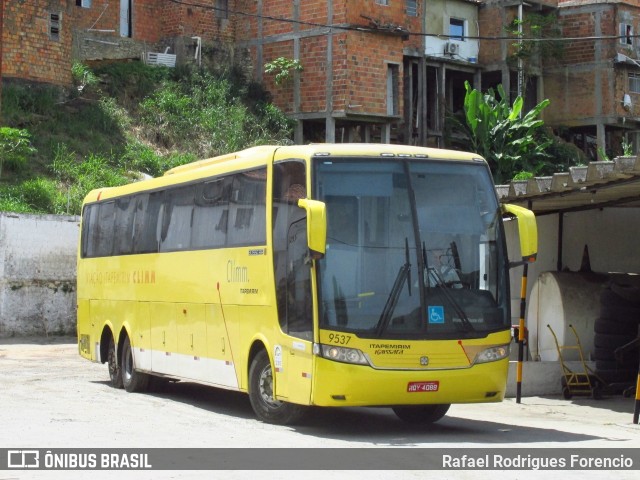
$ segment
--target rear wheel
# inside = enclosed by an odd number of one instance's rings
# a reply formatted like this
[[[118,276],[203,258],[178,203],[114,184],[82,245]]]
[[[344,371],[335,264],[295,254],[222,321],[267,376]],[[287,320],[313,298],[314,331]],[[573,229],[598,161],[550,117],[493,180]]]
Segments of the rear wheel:
[[[407,406],[403,407],[394,407],[393,410],[396,415],[402,420],[408,423],[423,425],[433,423],[444,417],[450,407],[450,404],[437,404],[435,405]]]
[[[120,366],[117,360],[117,352],[114,340],[112,336],[110,336],[108,349],[107,360],[111,386],[115,388],[123,388],[122,376],[121,373]]]
[[[133,351],[128,336],[124,338],[123,344],[121,364],[122,380],[124,388],[128,392],[142,392],[147,390],[149,379],[149,375],[143,373],[135,370],[133,360]]]
[[[251,405],[259,420],[268,423],[284,425],[293,423],[298,420],[303,416],[305,409],[301,406],[277,400],[274,396],[274,390],[273,373],[267,352],[263,350],[256,355],[251,364],[249,372],[249,396]]]

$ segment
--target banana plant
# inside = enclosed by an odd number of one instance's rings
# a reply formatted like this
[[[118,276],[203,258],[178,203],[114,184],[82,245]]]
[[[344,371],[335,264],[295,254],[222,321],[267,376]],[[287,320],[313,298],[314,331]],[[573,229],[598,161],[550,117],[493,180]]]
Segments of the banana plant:
[[[485,94],[473,88],[465,81],[466,93],[464,103],[465,123],[460,125],[470,142],[472,150],[482,155],[488,162],[497,184],[510,180],[520,171],[530,171],[535,174],[545,163],[548,156],[545,151],[553,141],[538,134],[545,123],[539,117],[542,110],[548,106],[550,101],[545,99],[528,112],[523,113],[524,99],[519,95],[511,105],[507,100],[507,96],[502,85],[497,85],[497,92],[490,88]]]

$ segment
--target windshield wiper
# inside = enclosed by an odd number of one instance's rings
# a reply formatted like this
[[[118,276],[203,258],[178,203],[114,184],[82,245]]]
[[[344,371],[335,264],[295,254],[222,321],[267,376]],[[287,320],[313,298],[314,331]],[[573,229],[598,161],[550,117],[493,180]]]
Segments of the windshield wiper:
[[[430,279],[433,278],[435,285],[450,304],[462,322],[467,331],[475,331],[475,330],[464,310],[458,303],[453,296],[450,291],[446,286],[445,282],[441,275],[436,268],[427,268],[427,286],[431,288],[431,284]]]
[[[398,301],[401,292],[405,282],[408,280],[408,291],[411,296],[411,280],[410,271],[411,267],[409,255],[408,239],[405,237],[405,263],[400,268],[381,314],[380,318],[376,326],[376,335],[380,338],[387,328]]]

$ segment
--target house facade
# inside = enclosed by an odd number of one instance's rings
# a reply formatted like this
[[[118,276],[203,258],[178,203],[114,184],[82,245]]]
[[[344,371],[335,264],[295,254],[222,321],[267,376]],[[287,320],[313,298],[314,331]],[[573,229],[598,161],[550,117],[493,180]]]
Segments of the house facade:
[[[427,2],[423,0],[329,0],[301,1],[269,0],[239,1],[236,8],[248,14],[238,25],[238,42],[249,48],[257,80],[264,81],[273,94],[277,104],[298,121],[295,142],[321,141],[336,142],[356,141],[443,145],[445,111],[461,106],[459,94],[464,91],[464,80],[473,82],[479,69],[477,62],[478,50],[477,41],[466,37],[477,35],[477,2],[465,0]],[[302,72],[294,72],[288,83],[276,85],[273,78],[263,74],[263,65],[281,57],[301,61]],[[283,23],[282,17],[292,21]]]
[[[170,65],[190,62],[208,66],[236,65],[267,86],[276,104],[297,121],[295,143],[315,141],[343,142],[350,141],[402,143],[435,146],[447,146],[446,117],[463,109],[465,81],[482,90],[501,84],[514,96],[522,92],[529,109],[545,97],[552,103],[543,113],[546,123],[594,157],[599,151],[617,155],[624,140],[638,146],[640,126],[640,0],[401,0],[201,0],[197,2],[170,0],[4,0],[1,77],[70,86],[72,61],[137,60]],[[520,18],[527,38],[535,22],[546,18],[558,48],[554,51],[547,48],[553,41],[525,42],[520,64],[515,29]],[[274,75],[264,73],[265,64],[281,58],[298,61],[304,69],[292,71],[288,80],[276,84]]]
[[[74,0],[33,0],[26,2],[15,0],[6,0],[1,4],[3,9],[1,35],[2,62],[0,70],[3,78],[17,78],[28,81],[67,85],[71,83],[71,66],[70,62],[72,46],[71,24],[75,7]]]
[[[544,122],[555,129],[556,133],[580,147],[592,159],[604,159],[605,155],[612,157],[623,154],[622,143],[626,142],[634,146],[634,151],[638,152],[640,124],[640,44],[637,35],[640,24],[640,1],[633,0],[535,0],[524,3],[517,0],[485,0],[478,16],[483,37],[508,37],[505,26],[514,25],[514,20],[521,19],[525,28],[524,38],[532,38],[530,26],[536,23],[547,28],[548,37],[534,43],[525,39],[525,54],[522,66],[523,78],[518,88],[517,40],[507,38],[499,40],[481,40],[480,62],[483,66],[482,88],[501,83],[514,97],[519,91],[523,93],[529,108],[546,97],[551,100],[550,106],[543,111]]]
[[[2,77],[67,86],[72,84],[71,67],[74,60],[90,63],[108,60],[149,60],[149,53],[162,55],[153,55],[153,60],[162,62],[179,59],[185,61],[218,63],[235,61],[235,17],[229,14],[235,6],[235,0],[204,0],[200,2],[187,2],[164,0],[4,0],[1,41],[2,55]]]

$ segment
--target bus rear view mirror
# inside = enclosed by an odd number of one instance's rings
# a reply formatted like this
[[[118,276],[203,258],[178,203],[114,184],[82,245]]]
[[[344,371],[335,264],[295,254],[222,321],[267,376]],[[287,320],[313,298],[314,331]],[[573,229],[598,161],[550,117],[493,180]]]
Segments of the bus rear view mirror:
[[[517,262],[510,266],[517,266],[527,263],[531,263],[536,260],[538,243],[537,226],[534,214],[531,210],[518,206],[510,204],[502,204],[502,213],[503,217],[515,217],[518,222],[518,228],[520,243],[522,262]]]
[[[317,259],[323,258],[326,250],[326,234],[327,230],[326,213],[326,207],[325,203],[316,200],[306,199],[299,199],[298,206],[306,210],[307,218],[307,236],[308,246],[312,258]]]

